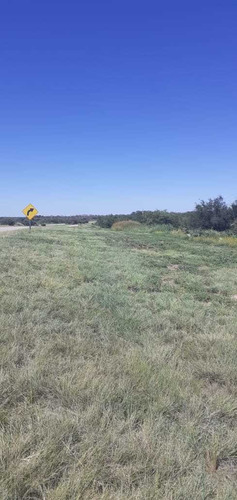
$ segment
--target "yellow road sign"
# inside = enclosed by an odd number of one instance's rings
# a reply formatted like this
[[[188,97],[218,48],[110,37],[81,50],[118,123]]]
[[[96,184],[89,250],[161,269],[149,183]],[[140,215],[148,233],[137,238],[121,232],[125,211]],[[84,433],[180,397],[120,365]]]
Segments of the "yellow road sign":
[[[26,217],[30,220],[31,220],[37,215],[38,211],[32,204],[29,204],[29,205],[25,207],[22,211]]]

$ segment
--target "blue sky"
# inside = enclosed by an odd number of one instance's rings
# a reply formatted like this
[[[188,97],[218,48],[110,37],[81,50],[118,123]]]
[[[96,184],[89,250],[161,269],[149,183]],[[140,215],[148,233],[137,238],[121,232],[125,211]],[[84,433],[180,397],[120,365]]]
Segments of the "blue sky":
[[[237,0],[142,0],[108,0],[56,1],[8,0],[1,3],[0,33],[0,215],[21,216],[21,210],[28,203],[34,203],[41,214],[124,213],[136,210],[164,209],[182,211],[192,209],[196,201],[222,194],[228,203],[237,198],[237,31]]]

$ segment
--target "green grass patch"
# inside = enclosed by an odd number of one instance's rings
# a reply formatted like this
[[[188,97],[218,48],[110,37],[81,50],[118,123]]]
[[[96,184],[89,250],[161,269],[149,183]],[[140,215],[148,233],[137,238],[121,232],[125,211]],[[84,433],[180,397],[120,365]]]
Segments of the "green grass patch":
[[[212,498],[220,500],[235,499],[237,470],[234,464],[237,453],[237,345],[236,341],[237,307],[237,254],[235,245],[178,236],[170,231],[152,231],[148,228],[117,232],[91,226],[76,228],[57,226],[50,228],[34,228],[31,233],[21,231],[0,236],[0,273],[1,383],[1,484],[0,497],[4,500],[39,499],[55,500],[88,499],[154,499],[183,500]]]

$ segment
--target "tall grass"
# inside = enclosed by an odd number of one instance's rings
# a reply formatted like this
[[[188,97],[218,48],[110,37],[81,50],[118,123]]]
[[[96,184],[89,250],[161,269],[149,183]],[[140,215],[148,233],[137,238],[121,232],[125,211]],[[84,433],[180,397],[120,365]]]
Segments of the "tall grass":
[[[198,237],[197,236],[197,241],[200,241],[204,243],[208,243],[218,245],[225,245],[233,247],[237,247],[237,237],[233,236],[218,236],[218,238],[214,237],[202,236]]]
[[[71,228],[36,228],[30,233],[22,231],[0,237],[1,281],[0,295],[1,361],[1,500],[39,499],[55,500],[100,499],[139,499],[196,500],[212,498],[222,500],[236,499],[237,414],[236,371],[237,348],[236,341],[237,307],[233,297],[237,292],[237,248],[177,237],[170,232],[118,232],[91,227]]]

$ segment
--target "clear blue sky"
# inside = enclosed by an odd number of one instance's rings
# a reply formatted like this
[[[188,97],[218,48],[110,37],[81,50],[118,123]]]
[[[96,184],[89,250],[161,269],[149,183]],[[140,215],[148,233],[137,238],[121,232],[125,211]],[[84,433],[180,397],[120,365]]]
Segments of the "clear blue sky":
[[[196,201],[222,194],[228,203],[237,197],[237,0],[75,0],[61,1],[5,0],[1,3],[0,33],[0,215],[21,216],[21,210],[28,203],[34,203],[41,214],[62,214],[128,212],[140,209],[164,209],[182,211],[192,209]]]

